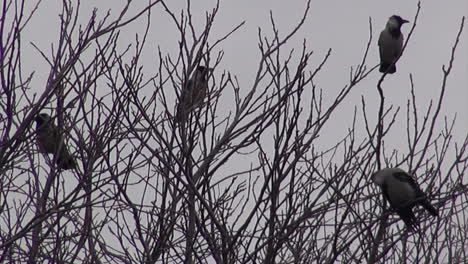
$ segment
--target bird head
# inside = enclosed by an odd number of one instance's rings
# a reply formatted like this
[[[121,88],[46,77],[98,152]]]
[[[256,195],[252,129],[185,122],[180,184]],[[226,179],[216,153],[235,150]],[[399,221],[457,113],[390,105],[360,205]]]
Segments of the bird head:
[[[385,185],[384,184],[385,180],[387,177],[391,177],[391,176],[395,170],[394,168],[384,168],[372,174],[371,178],[374,183],[379,186]]]
[[[199,74],[205,78],[207,77],[209,72],[213,70],[214,69],[203,66],[198,66],[196,70],[197,72],[197,74]]]
[[[372,174],[371,178],[373,182],[377,185],[382,186],[385,182],[387,178],[396,177],[393,175],[400,173],[407,173],[403,170],[395,167],[396,168],[385,168],[378,171],[373,174]]]
[[[385,183],[384,182],[385,177],[383,173],[381,172],[383,171],[378,171],[376,172],[371,175],[371,179],[376,185],[381,186]]]
[[[391,29],[401,28],[402,25],[409,22],[409,21],[404,19],[397,15],[394,15],[390,17],[387,23],[387,27]]]
[[[37,125],[39,125],[39,126],[45,123],[50,122],[51,118],[48,114],[44,113],[42,113],[38,114],[35,118],[35,122],[36,120]]]

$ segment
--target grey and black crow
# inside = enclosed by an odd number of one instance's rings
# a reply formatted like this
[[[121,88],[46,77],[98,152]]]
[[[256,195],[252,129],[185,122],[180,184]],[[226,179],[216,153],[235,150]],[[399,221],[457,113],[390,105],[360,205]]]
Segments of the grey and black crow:
[[[411,176],[403,170],[398,168],[385,168],[375,173],[371,176],[372,180],[376,185],[380,186],[386,199],[388,200],[391,206],[409,228],[414,230],[417,225],[417,220],[412,210],[414,206],[419,205],[423,206],[431,215],[438,216],[438,211],[429,202],[426,196]]]
[[[57,165],[60,169],[66,170],[76,168],[76,163],[74,159],[70,154],[67,148],[64,143],[63,138],[58,128],[54,125],[53,121],[49,115],[44,113],[41,113],[35,117],[36,125],[36,137],[38,146],[40,152],[48,154],[52,154],[57,155],[56,159]]]
[[[384,30],[381,33],[378,41],[380,56],[380,66],[379,71],[383,73],[387,72],[391,74],[396,72],[396,65],[394,64],[398,58],[401,54],[403,45],[403,35],[401,32],[401,26],[404,24],[410,22],[397,15],[392,15],[389,19]]]
[[[191,112],[202,105],[203,101],[206,96],[208,89],[208,74],[212,69],[208,68],[204,66],[198,66],[190,79],[182,90],[177,107],[177,111],[175,119],[177,122],[181,123],[185,122]]]

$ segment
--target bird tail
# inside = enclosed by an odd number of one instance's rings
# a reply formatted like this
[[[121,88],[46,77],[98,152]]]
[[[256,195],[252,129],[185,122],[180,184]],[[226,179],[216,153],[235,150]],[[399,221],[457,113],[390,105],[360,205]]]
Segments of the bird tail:
[[[393,65],[388,63],[382,62],[381,62],[380,66],[379,71],[383,73],[388,72],[386,73],[392,74],[396,72],[396,67],[394,63]]]
[[[60,169],[67,170],[76,168],[76,163],[74,159],[69,153],[67,150],[63,150],[57,158],[57,165]]]
[[[433,216],[438,216],[438,210],[433,207],[427,200],[425,200],[421,202],[421,205]]]
[[[415,216],[413,212],[411,207],[407,207],[397,210],[397,212],[398,214],[408,228],[413,231],[416,230],[417,226],[417,221]]]
[[[188,116],[188,112],[186,108],[183,106],[179,104],[177,108],[176,116],[175,117],[175,121],[178,123],[184,123]]]

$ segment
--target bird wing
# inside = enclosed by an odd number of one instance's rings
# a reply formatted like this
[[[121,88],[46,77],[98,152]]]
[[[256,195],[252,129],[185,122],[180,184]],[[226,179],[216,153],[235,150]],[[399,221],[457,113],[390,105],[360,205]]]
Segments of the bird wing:
[[[379,53],[380,57],[381,65],[384,66],[384,71],[388,70],[387,69],[393,62],[396,57],[394,50],[395,50],[395,41],[387,30],[383,30],[380,34],[378,42],[379,48]]]
[[[181,98],[181,103],[183,103],[185,107],[190,107],[191,101],[192,101],[193,91],[193,81],[191,78],[187,83],[187,84],[182,91]]]
[[[397,40],[396,47],[394,51],[394,56],[396,57],[400,56],[402,51],[403,45],[403,34],[400,34],[400,35]]]
[[[73,157],[70,153],[67,146],[64,141],[65,133],[63,133],[53,124],[50,125],[52,126],[48,129],[51,130],[51,137],[55,140],[54,145],[54,154],[58,155],[57,160],[56,161],[59,168],[67,170],[70,169],[76,168],[76,163]],[[57,151],[57,148],[61,148],[59,149]]]
[[[382,192],[384,195],[385,199],[389,202],[391,207],[394,208],[395,208],[395,206],[392,202],[388,193],[388,185],[384,183],[381,187],[382,188]]]
[[[184,122],[187,117],[191,107],[192,102],[192,98],[193,82],[190,78],[187,83],[182,89],[177,107],[176,117],[176,121],[179,122]]]
[[[63,135],[61,135],[59,129],[50,121],[43,124],[37,128],[37,139],[39,146],[40,151],[45,153],[57,155],[56,159],[57,164],[59,168],[66,170],[76,168],[76,163],[73,157],[68,150],[63,139]]]
[[[425,196],[425,195],[422,191],[419,186],[412,177],[408,174],[404,172],[396,172],[398,173],[394,173],[395,178],[403,182],[406,182],[411,185],[411,186],[416,192],[416,196]]]
[[[54,124],[48,124],[51,126],[47,129],[49,129],[51,136],[52,137],[54,141],[58,143],[62,141],[59,130]]]
[[[380,34],[378,42],[379,50],[379,54],[381,59],[383,55],[382,50],[382,43],[384,36],[383,37],[384,32],[383,30]]]
[[[41,125],[37,128],[37,138],[41,151],[47,153],[55,153],[59,142],[60,142],[60,139],[58,131],[58,130],[53,123],[48,122]]]
[[[381,46],[382,44],[385,32],[383,30],[380,34],[378,41],[378,46]]]
[[[202,104],[206,95],[208,87],[207,82],[202,80],[198,80],[195,86],[193,93],[193,105],[197,107]]]
[[[392,36],[392,35],[389,31],[383,30],[380,35],[379,38],[378,42],[381,59],[385,59],[386,60],[390,63],[400,55],[403,45],[403,35],[401,34],[397,37]]]
[[[415,230],[417,226],[417,222],[414,214],[412,211],[412,206],[402,206],[398,204],[394,204],[388,193],[388,187],[385,183],[382,187],[383,193],[392,208],[400,217],[404,222],[407,227],[411,230]],[[418,192],[419,188],[416,183],[411,176],[403,172],[397,172],[392,174],[398,181],[405,182],[409,184]]]

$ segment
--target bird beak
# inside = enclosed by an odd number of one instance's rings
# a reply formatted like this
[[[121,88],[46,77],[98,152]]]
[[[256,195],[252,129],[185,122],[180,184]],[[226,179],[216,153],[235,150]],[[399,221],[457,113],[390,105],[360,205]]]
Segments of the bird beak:
[[[409,23],[409,21],[404,19],[402,20],[402,24],[407,23]]]

